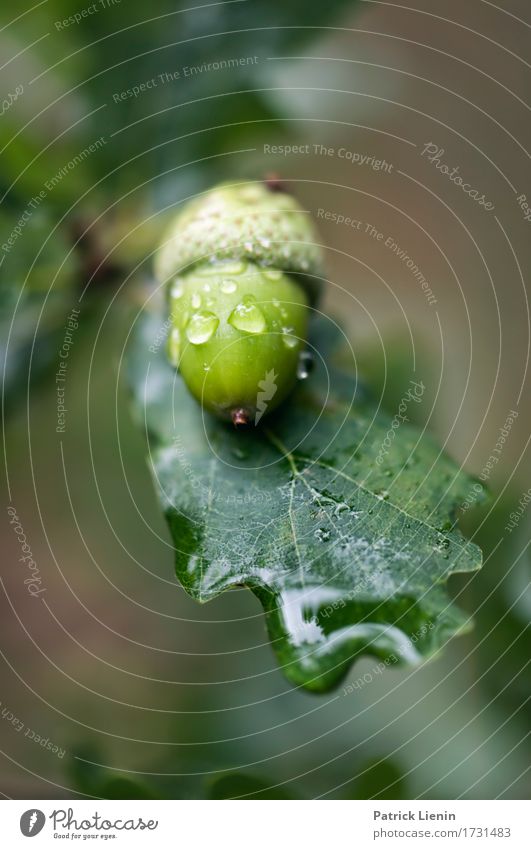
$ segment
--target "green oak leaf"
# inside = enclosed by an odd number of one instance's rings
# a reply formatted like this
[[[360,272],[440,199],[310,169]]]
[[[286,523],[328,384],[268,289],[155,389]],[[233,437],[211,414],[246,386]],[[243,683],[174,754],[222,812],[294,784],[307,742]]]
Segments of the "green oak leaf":
[[[230,799],[290,799],[294,797],[284,785],[275,785],[271,786],[264,780],[251,775],[239,773],[229,773],[214,780],[208,788],[208,798],[213,800]]]
[[[40,377],[53,362],[57,362],[61,338],[64,333],[65,322],[75,298],[75,287],[79,279],[79,269],[76,256],[71,253],[67,233],[61,229],[54,230],[54,220],[39,209],[24,222],[20,237],[14,236],[14,229],[24,212],[21,206],[15,206],[10,214],[0,210],[0,245],[5,245],[11,237],[14,243],[10,249],[0,251],[0,367],[2,375],[5,410],[11,409],[15,402],[25,396],[29,377]]]
[[[263,605],[272,648],[286,677],[294,684],[319,693],[339,683],[354,660],[369,655],[377,659],[374,670],[397,663],[414,663],[434,653],[452,636],[467,629],[469,621],[450,600],[444,587],[451,573],[475,571],[481,566],[481,551],[455,527],[455,510],[467,499],[483,500],[484,490],[441,451],[430,436],[402,420],[395,429],[357,377],[331,365],[340,333],[323,318],[314,327],[315,368],[278,412],[248,430],[236,430],[203,412],[166,360],[161,338],[167,328],[161,309],[139,320],[129,356],[129,374],[137,420],[148,436],[150,462],[157,491],[171,531],[177,576],[186,590],[196,601],[207,602],[230,588],[247,586]],[[410,384],[410,405],[421,402],[421,384]]]

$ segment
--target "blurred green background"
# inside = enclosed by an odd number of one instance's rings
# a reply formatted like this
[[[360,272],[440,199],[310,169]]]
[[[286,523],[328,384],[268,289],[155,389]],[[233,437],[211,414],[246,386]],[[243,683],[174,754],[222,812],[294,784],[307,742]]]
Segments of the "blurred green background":
[[[517,199],[529,186],[528,9],[524,0],[504,5],[417,2],[414,9],[392,3],[241,0],[200,5],[99,0],[92,6],[45,0],[34,7],[0,11],[0,43],[3,105],[0,126],[0,245],[0,320],[3,373],[4,503],[16,508],[46,588],[45,605],[30,597],[23,583],[18,546],[7,516],[0,526],[2,552],[1,793],[16,798],[163,796],[173,798],[271,796],[350,798],[520,798],[529,795],[529,549],[530,510],[511,532],[505,528],[529,485],[529,228]],[[324,310],[340,317],[356,353],[359,368],[393,415],[410,377],[424,381],[428,392],[415,413],[466,470],[480,475],[511,409],[519,413],[488,480],[492,501],[480,512],[467,511],[460,524],[485,550],[484,571],[452,580],[452,593],[477,622],[473,633],[452,642],[438,659],[412,670],[390,669],[357,692],[316,697],[291,688],[275,665],[257,601],[243,589],[199,608],[175,582],[169,534],[157,506],[145,457],[145,438],[132,424],[123,364],[130,329],[153,290],[150,255],[174,206],[220,179],[258,178],[272,171],[280,173],[317,223],[328,254],[329,282]],[[66,431],[57,434],[55,376],[67,318],[73,306],[81,310],[68,362]],[[428,142],[494,205],[493,213],[485,211],[421,154]],[[368,232],[367,224],[394,240],[422,270],[437,299],[432,306],[404,261]],[[387,161],[392,168],[378,170],[351,161],[340,150]],[[319,209],[361,220],[360,230],[325,219]],[[268,145],[308,145],[308,153],[268,154]],[[370,658],[353,668],[346,684],[372,669]],[[56,753],[35,741],[35,735],[61,749]]]

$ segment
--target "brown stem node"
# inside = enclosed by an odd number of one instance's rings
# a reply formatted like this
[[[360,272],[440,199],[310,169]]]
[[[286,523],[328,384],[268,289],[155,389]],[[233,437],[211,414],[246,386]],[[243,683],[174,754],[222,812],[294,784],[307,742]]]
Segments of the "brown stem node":
[[[233,423],[235,427],[242,426],[249,424],[249,417],[247,411],[243,408],[237,408],[231,411],[231,418]]]
[[[288,189],[286,183],[280,177],[277,172],[270,172],[265,175],[264,182],[266,186],[270,191],[275,192],[281,192],[288,193]]]

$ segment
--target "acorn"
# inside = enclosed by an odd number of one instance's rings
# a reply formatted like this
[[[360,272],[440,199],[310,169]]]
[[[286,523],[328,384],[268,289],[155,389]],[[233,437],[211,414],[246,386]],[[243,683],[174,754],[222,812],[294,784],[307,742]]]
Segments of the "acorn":
[[[167,349],[170,361],[179,371],[188,388],[205,409],[237,425],[256,424],[286,399],[299,377],[307,373],[306,343],[310,309],[318,301],[322,276],[322,254],[310,219],[292,196],[284,192],[276,179],[263,182],[223,184],[187,204],[174,220],[155,257],[155,274],[160,281],[168,284],[168,301],[171,323]]]

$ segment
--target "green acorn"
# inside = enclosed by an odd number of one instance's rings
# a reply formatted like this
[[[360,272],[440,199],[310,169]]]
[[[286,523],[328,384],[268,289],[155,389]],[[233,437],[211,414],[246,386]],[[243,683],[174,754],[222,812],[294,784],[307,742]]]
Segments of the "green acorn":
[[[169,284],[169,307],[172,324],[168,344],[169,360],[178,368],[189,389],[205,408],[222,418],[241,424],[255,423],[278,406],[287,396],[303,372],[310,305],[317,301],[322,273],[322,256],[310,221],[293,197],[278,190],[278,183],[244,183],[235,185],[223,184],[188,204],[176,218],[156,255],[155,269],[158,279]]]

